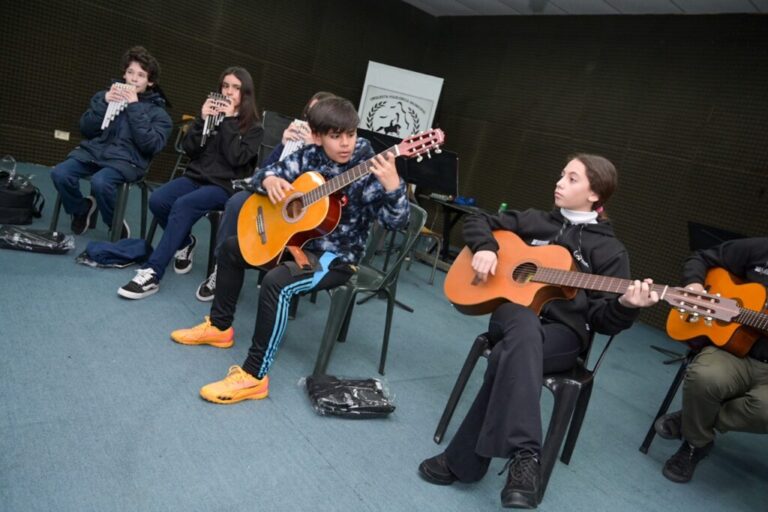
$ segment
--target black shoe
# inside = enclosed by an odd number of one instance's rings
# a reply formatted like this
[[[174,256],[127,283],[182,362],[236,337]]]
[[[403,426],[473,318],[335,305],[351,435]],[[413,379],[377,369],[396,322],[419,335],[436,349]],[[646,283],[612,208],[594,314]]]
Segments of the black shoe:
[[[418,470],[421,477],[425,480],[436,485],[450,485],[457,480],[456,476],[449,469],[445,452],[436,456],[423,460],[419,466]]]
[[[538,455],[528,450],[520,450],[512,457],[505,467],[509,468],[506,485],[501,492],[501,498],[502,506],[506,508],[536,509],[541,499],[541,469]]]
[[[124,298],[133,299],[140,299],[156,293],[159,289],[159,281],[153,269],[149,268],[145,268],[137,270],[136,275],[128,284],[120,288],[117,293]]]
[[[681,439],[682,437],[681,430],[682,410],[667,414],[666,414],[658,418],[654,423],[654,429],[659,436],[665,439]]]
[[[714,445],[713,441],[703,447],[697,448],[691,445],[687,441],[683,441],[683,443],[676,453],[671,458],[666,461],[662,472],[665,477],[674,482],[679,483],[685,483],[691,480],[695,469],[699,461],[706,457]]]
[[[190,235],[191,240],[190,244],[176,251],[174,262],[174,271],[178,274],[186,274],[192,270],[193,256],[196,245],[196,238],[194,235]]]
[[[203,301],[211,301],[214,299],[216,286],[216,277],[217,267],[214,267],[213,272],[209,275],[207,279],[200,284],[196,292],[196,296],[198,300]]]
[[[75,235],[80,235],[86,232],[89,228],[93,228],[96,226],[97,216],[97,204],[95,198],[89,196],[84,199],[88,202],[88,207],[85,214],[73,216],[71,224],[71,230]]]

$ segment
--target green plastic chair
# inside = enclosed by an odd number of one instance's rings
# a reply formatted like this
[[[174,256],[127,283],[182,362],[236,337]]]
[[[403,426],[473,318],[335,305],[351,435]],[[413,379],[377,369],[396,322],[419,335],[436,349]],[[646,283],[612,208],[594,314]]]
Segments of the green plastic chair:
[[[409,224],[404,235],[398,238],[390,249],[390,264],[386,270],[380,270],[372,266],[377,248],[389,232],[381,226],[376,224],[368,240],[365,254],[360,263],[356,274],[346,283],[330,291],[331,297],[331,304],[313,375],[325,374],[335,342],[345,340],[349,324],[354,307],[356,295],[361,292],[384,293],[387,298],[387,312],[378,373],[384,376],[384,371],[394,309],[398,277],[403,263],[425,224],[427,215],[424,209],[411,202]]]

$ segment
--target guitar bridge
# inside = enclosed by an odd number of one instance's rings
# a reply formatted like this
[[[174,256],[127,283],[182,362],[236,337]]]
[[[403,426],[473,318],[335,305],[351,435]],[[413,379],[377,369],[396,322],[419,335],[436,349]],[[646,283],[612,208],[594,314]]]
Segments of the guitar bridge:
[[[263,208],[259,206],[256,219],[257,229],[260,239],[262,244],[266,244],[267,240],[266,235],[266,231],[264,223]]]

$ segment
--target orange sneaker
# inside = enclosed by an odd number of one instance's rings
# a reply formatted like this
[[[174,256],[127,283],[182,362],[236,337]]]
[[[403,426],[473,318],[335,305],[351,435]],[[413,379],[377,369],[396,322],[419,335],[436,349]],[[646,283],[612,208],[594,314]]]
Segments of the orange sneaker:
[[[267,375],[262,379],[257,379],[237,365],[233,365],[229,369],[227,377],[220,381],[214,382],[202,387],[200,391],[201,397],[208,401],[221,404],[227,404],[236,403],[246,399],[258,400],[268,397],[269,380]]]
[[[230,348],[234,343],[234,331],[232,327],[222,331],[212,325],[207,315],[204,322],[192,328],[176,330],[171,333],[171,339],[178,343],[188,345],[198,345],[207,344],[219,348]]]

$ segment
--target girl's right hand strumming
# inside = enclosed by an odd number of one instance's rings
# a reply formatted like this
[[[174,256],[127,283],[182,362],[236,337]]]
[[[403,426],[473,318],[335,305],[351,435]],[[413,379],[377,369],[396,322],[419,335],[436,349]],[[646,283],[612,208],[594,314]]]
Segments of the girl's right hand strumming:
[[[495,275],[498,259],[497,254],[493,251],[485,250],[481,250],[474,253],[472,261],[472,268],[475,272],[477,277],[483,282],[487,281],[489,275]]]

